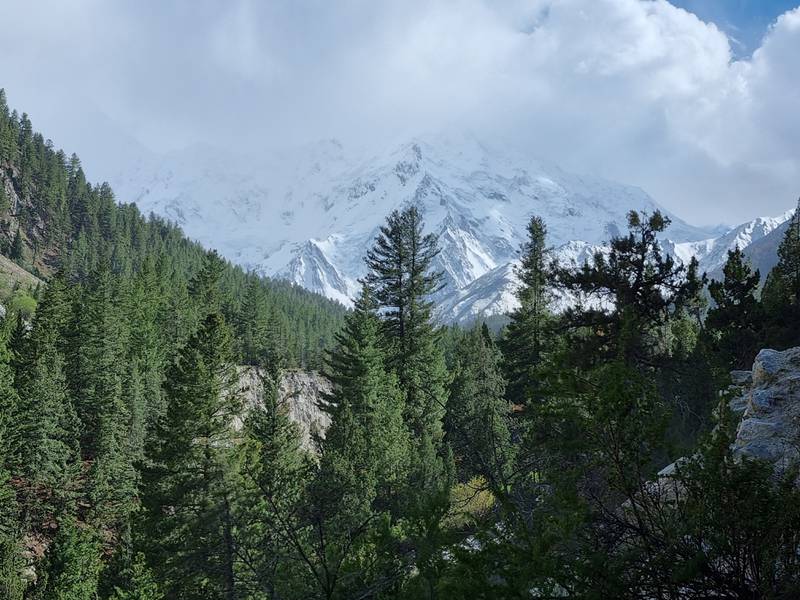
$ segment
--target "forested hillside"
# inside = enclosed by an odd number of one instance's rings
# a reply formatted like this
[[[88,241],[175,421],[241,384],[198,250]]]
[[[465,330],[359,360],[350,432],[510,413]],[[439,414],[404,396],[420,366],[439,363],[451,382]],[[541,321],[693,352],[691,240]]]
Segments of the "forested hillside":
[[[34,275],[11,268],[0,338],[0,597],[69,600],[451,598],[793,598],[800,594],[800,495],[797,463],[734,454],[737,421],[729,407],[730,369],[749,368],[759,348],[800,346],[800,213],[788,225],[776,265],[758,298],[759,279],[738,250],[730,252],[722,281],[707,282],[694,261],[686,266],[663,253],[657,237],[670,223],[659,211],[628,214],[628,228],[582,266],[554,263],[543,219],[531,217],[521,253],[519,307],[498,337],[484,325],[469,330],[436,328],[431,300],[443,283],[435,266],[439,239],[424,233],[422,214],[413,204],[390,213],[364,257],[366,272],[354,310],[347,313],[319,297],[247,275],[186,239],[178,229],[117,202],[108,186],[89,186],[78,161],[57,152],[2,102],[0,127],[5,253]],[[323,406],[332,423],[309,452],[277,393],[281,369],[290,364],[321,365],[331,385]],[[236,372],[242,361],[261,366],[261,400],[245,411]],[[553,311],[554,294],[567,294],[578,301],[560,314]]]
[[[156,302],[162,319],[171,322],[173,330],[169,340],[173,347],[183,342],[193,326],[189,303],[191,280],[199,271],[207,250],[185,237],[179,228],[153,215],[144,216],[132,204],[119,204],[108,184],[94,185],[88,181],[77,155],[68,157],[41,134],[35,133],[27,115],[9,111],[4,91],[0,89],[0,251],[33,274],[46,279],[58,273],[67,283],[90,287],[98,273],[107,269],[115,287],[129,288],[134,280],[148,279],[147,294]],[[254,277],[229,264],[223,264],[220,273],[223,298],[222,311],[228,321],[236,327],[236,352],[248,363],[257,362],[267,351],[279,352],[285,360],[297,365],[319,364],[323,349],[329,346],[344,314],[343,307],[283,282]]]

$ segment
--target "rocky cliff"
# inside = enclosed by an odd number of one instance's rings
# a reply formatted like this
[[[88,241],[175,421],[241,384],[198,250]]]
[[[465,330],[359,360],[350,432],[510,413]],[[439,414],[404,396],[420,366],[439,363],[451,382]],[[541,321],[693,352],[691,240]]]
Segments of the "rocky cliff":
[[[285,407],[291,420],[300,426],[303,447],[311,451],[316,451],[313,439],[315,435],[323,436],[330,423],[330,416],[319,407],[325,403],[324,395],[330,391],[330,382],[319,373],[314,371],[288,370],[283,373],[279,391],[281,404]],[[262,385],[260,368],[244,366],[239,368],[240,390],[246,409],[255,406],[262,401]],[[242,423],[240,419],[235,425],[240,428]]]
[[[758,353],[751,371],[740,370],[731,372],[732,384],[729,391],[731,399],[729,405],[732,412],[740,418],[732,448],[735,457],[763,460],[772,464],[778,473],[800,461],[800,346],[782,351],[763,349]],[[681,458],[661,470],[650,488],[663,495],[672,496],[681,493],[681,484],[675,481],[675,474],[688,459]]]
[[[733,372],[734,383],[739,385],[740,391],[731,402],[732,410],[742,415],[734,444],[734,452],[738,456],[755,458],[772,462],[777,469],[782,469],[800,459],[800,346],[783,351],[764,349],[756,357],[752,371]]]

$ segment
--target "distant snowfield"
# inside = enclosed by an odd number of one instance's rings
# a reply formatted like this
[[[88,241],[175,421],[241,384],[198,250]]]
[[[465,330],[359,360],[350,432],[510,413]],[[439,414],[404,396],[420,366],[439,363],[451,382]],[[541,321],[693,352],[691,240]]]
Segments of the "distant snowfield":
[[[664,239],[665,249],[684,261],[696,255],[705,269],[712,270],[724,262],[728,248],[744,247],[768,234],[792,215],[758,219],[716,237],[711,230],[695,227],[666,211],[641,189],[595,177],[574,175],[537,159],[489,147],[470,136],[430,136],[411,140],[372,157],[349,153],[335,139],[265,158],[223,156],[211,149],[200,148],[155,159],[143,159],[111,181],[120,201],[135,201],[144,213],[153,212],[179,223],[188,235],[247,269],[273,277],[283,278],[348,305],[358,291],[358,280],[365,272],[363,257],[389,212],[414,202],[423,212],[427,230],[438,234],[441,250],[435,267],[445,274],[446,287],[436,299],[441,321],[466,323],[482,317],[505,314],[515,306],[514,266],[530,215],[540,215],[548,226],[548,239],[561,259],[581,263],[603,242],[626,229],[626,214],[630,210],[666,212],[673,222]]]

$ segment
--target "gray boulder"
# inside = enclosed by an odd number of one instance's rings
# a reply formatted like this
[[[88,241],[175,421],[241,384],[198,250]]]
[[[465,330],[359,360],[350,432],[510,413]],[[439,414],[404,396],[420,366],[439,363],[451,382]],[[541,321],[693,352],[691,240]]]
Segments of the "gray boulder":
[[[800,347],[781,351],[763,349],[757,356],[753,367],[750,386],[730,404],[733,409],[743,408],[742,417],[733,446],[735,456],[756,458],[771,462],[780,470],[796,462],[800,456]]]

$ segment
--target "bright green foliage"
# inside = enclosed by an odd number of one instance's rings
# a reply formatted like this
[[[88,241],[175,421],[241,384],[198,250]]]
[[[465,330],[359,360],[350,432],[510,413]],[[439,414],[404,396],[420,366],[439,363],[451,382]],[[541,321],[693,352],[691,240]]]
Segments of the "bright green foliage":
[[[35,597],[50,600],[94,600],[102,566],[99,541],[92,530],[81,526],[70,519],[60,521],[58,532],[48,552],[43,577],[44,583]]]
[[[148,526],[152,536],[152,564],[159,584],[168,598],[230,597],[233,592],[233,551],[231,538],[230,494],[228,479],[233,452],[232,418],[242,410],[235,388],[236,372],[233,363],[229,328],[218,313],[210,313],[204,319],[198,332],[192,336],[168,374],[165,386],[167,405],[166,414],[158,426],[158,434],[148,454],[152,464],[145,473],[146,481],[145,502],[148,512]]]
[[[442,536],[441,525],[449,505],[449,496],[452,479],[452,456],[443,443],[443,420],[449,378],[436,334],[430,322],[431,306],[430,295],[440,289],[441,274],[431,270],[438,251],[437,238],[432,235],[423,235],[423,221],[417,207],[411,206],[401,211],[395,211],[387,218],[366,258],[369,271],[365,281],[374,295],[375,301],[382,318],[382,341],[389,370],[396,375],[404,397],[404,415],[411,441],[410,468],[406,491],[403,495],[404,509],[411,538],[417,552],[417,564],[429,596],[432,592],[442,559],[437,547]]]
[[[740,249],[728,252],[728,258],[723,270],[725,279],[721,282],[713,280],[709,285],[709,292],[715,304],[708,312],[706,324],[712,334],[721,359],[728,368],[745,369],[751,366],[758,349],[763,321],[761,306],[755,296],[760,278],[759,271],[752,272]]]
[[[548,287],[552,284],[550,277],[549,250],[546,245],[546,226],[541,218],[533,216],[528,224],[528,238],[521,250],[521,262],[517,272],[520,282],[517,294],[519,305],[510,315],[511,321],[504,332],[502,342],[505,375],[508,381],[507,396],[512,403],[524,404],[535,397],[540,386],[540,374],[536,372],[541,368],[547,348],[552,339],[548,327],[553,321],[549,308],[551,292]]]
[[[153,578],[151,571],[147,565],[143,554],[139,553],[134,557],[132,565],[126,574],[128,580],[123,587],[116,586],[114,592],[109,600],[160,600],[164,597],[159,591],[158,587]]]
[[[482,476],[495,490],[508,488],[513,459],[510,429],[511,406],[505,398],[505,382],[500,371],[501,356],[490,335],[486,325],[472,329],[464,334],[461,341],[449,397],[445,422],[446,438],[455,455],[461,481],[467,482],[477,475]]]
[[[36,299],[21,289],[17,289],[12,294],[11,298],[9,299],[8,306],[12,313],[20,315],[23,319],[30,320],[35,312],[37,304]]]
[[[239,559],[237,571],[237,589],[240,596],[259,598],[306,598],[306,591],[317,587],[316,571],[308,556],[301,511],[306,487],[312,474],[313,466],[310,456],[301,447],[299,427],[288,418],[287,408],[279,399],[278,382],[281,373],[271,368],[261,373],[261,400],[251,411],[245,424],[244,439],[238,450],[238,467],[241,483],[234,505]]]
[[[314,548],[327,581],[335,582],[335,587],[325,590],[326,594],[354,593],[358,590],[379,589],[392,581],[395,560],[376,545],[376,536],[388,535],[386,528],[398,513],[397,494],[403,490],[408,472],[409,434],[403,423],[403,397],[395,375],[386,372],[380,344],[380,326],[370,289],[365,286],[338,339],[338,345],[330,355],[328,372],[334,388],[327,399],[332,422],[323,443],[318,473],[310,491],[313,518],[311,526],[330,542]]]

